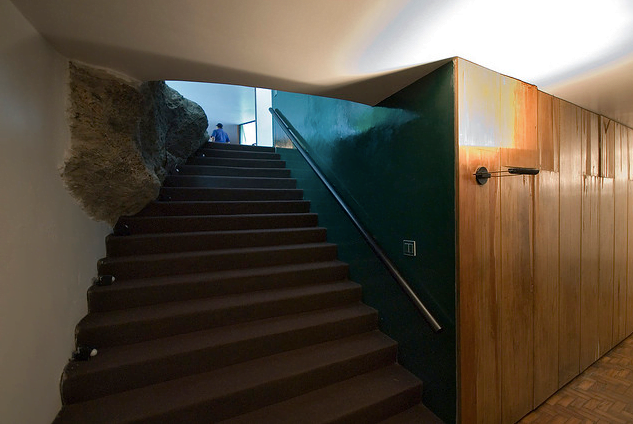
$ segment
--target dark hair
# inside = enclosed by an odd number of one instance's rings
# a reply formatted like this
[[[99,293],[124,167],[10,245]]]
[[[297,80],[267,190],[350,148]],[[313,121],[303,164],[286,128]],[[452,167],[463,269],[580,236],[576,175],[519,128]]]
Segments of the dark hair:
[[[218,123],[216,126],[219,128],[223,128],[223,124],[222,123]]]

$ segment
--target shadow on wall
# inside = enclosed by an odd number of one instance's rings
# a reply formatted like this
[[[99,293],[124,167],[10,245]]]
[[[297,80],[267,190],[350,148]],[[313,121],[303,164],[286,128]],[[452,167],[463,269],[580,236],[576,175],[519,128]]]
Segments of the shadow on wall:
[[[158,196],[160,186],[167,173],[183,162],[209,138],[207,117],[199,105],[185,98],[161,81],[142,82],[122,79],[102,70],[70,62],[70,114],[71,143],[61,174],[66,187],[90,217],[114,225],[120,216],[134,214]]]

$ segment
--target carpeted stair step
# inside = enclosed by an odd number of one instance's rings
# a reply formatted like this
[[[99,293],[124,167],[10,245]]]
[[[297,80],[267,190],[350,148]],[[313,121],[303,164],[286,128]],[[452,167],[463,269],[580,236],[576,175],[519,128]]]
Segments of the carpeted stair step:
[[[191,156],[186,162],[187,165],[216,166],[235,167],[258,168],[285,168],[285,161],[280,160],[258,159],[250,159],[235,157],[236,158],[218,157],[211,157],[204,155],[206,156]]]
[[[329,243],[312,243],[286,246],[272,246],[171,253],[117,257],[107,257],[100,260],[97,264],[99,275],[112,275],[117,279],[125,279],[154,277],[164,275],[198,273],[243,268],[241,269],[286,264],[330,261],[336,259],[337,245]]]
[[[440,419],[421,403],[399,414],[380,422],[379,424],[444,424],[444,422]]]
[[[301,286],[247,293],[243,293],[159,304],[128,309],[90,313],[80,321],[76,328],[76,337],[77,345],[85,345],[99,348],[133,343],[232,324],[332,307],[352,302],[360,301],[361,293],[359,284],[348,281],[340,281],[325,284]]]
[[[289,178],[274,178],[252,177],[222,176],[192,175],[179,175],[170,175],[166,177],[163,183],[163,187],[197,187],[220,188],[257,188],[280,189],[296,189],[296,180]]]
[[[402,410],[413,406],[421,400],[422,383],[410,373],[395,363],[387,366],[331,385],[246,414],[222,421],[218,424],[295,424],[299,423],[322,424],[338,423],[357,424],[373,424]]]
[[[203,188],[181,187],[161,187],[158,201],[266,201],[289,200],[303,200],[303,190],[299,189],[247,189],[225,188]]]
[[[290,213],[308,213],[310,210],[310,202],[303,200],[282,200],[278,201],[226,201],[222,202],[218,201],[153,201],[135,216],[152,216],[221,215],[246,214],[267,214]]]
[[[90,312],[97,312],[130,308],[168,302],[255,291],[332,282],[346,279],[348,275],[348,264],[338,261],[329,261],[286,265],[270,266],[258,268],[238,269],[199,274],[188,274],[129,280],[118,279],[112,286],[92,286],[88,291],[88,303]]]
[[[120,217],[119,223],[129,226],[130,235],[173,232],[238,230],[257,229],[310,227],[318,225],[318,215],[313,213],[300,213],[296,214],[256,214],[234,215],[209,215],[146,217]]]
[[[203,144],[202,148],[209,149],[227,150],[246,151],[265,152],[274,153],[276,148],[269,146],[255,146],[242,144],[222,143],[208,142]]]
[[[80,402],[128,390],[203,372],[253,359],[374,330],[377,326],[377,311],[359,303],[339,307],[239,324],[148,341],[140,343],[99,350],[99,354],[89,361],[69,363],[62,378],[62,397],[65,404]]]
[[[290,178],[291,172],[289,169],[281,168],[257,168],[237,167],[215,166],[185,165],[179,165],[177,174],[172,175],[196,175],[219,176],[261,177],[266,178]]]
[[[194,155],[200,157],[200,156],[217,158],[240,159],[267,160],[280,160],[280,154],[272,152],[252,151],[244,150],[222,149],[216,148],[210,149],[202,147]]]
[[[193,251],[204,251],[218,249],[226,249],[299,244],[306,243],[317,243],[326,241],[326,228],[309,227],[307,228],[272,229],[199,232],[170,233],[158,234],[149,234],[122,236],[109,235],[106,239],[107,256],[112,257]]]
[[[96,424],[117,422],[122,423],[204,423],[216,422],[288,399],[358,375],[382,368],[395,361],[396,343],[380,332],[372,332],[261,358],[211,371],[112,395],[85,402],[64,406],[54,423],[87,423]]]

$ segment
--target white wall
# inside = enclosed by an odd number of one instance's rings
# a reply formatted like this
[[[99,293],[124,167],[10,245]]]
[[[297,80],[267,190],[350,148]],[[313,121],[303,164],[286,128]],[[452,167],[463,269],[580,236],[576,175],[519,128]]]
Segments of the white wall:
[[[272,91],[268,89],[256,88],[256,108],[257,130],[257,144],[260,146],[273,146],[273,125],[272,116],[268,109],[272,106]]]
[[[90,221],[64,189],[58,171],[69,140],[66,118],[66,60],[52,49],[15,8],[9,0],[0,0],[0,195],[0,423],[38,424],[51,422],[60,407],[59,381],[62,370],[73,349],[74,327],[86,312],[86,291],[96,271],[96,260],[104,255],[104,237],[109,230],[108,226]]]

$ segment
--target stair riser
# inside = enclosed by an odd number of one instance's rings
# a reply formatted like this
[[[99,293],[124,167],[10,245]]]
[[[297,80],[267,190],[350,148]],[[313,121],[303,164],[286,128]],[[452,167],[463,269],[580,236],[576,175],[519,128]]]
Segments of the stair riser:
[[[335,422],[338,424],[374,424],[379,420],[383,420],[388,418],[412,407],[418,404],[422,401],[422,385],[408,389],[385,399],[381,402],[375,403],[368,407],[363,408]]]
[[[184,176],[189,175],[225,176],[253,177],[274,178],[289,178],[291,174],[290,169],[279,169],[273,168],[269,169],[265,168],[248,168],[203,166],[185,165],[179,166],[179,171],[176,175]]]
[[[62,396],[65,404],[80,402],[189,375],[210,371],[217,368],[242,362],[261,357],[374,330],[377,325],[377,313],[370,313],[363,315],[357,315],[336,321],[280,333],[270,334],[211,347],[147,361],[109,369],[62,380]]]
[[[76,337],[76,344],[100,347],[128,344],[217,327],[285,315],[327,308],[360,301],[361,295],[360,287],[346,287],[341,289],[267,301],[258,304],[238,305],[223,307],[191,313],[149,320],[123,323],[119,325],[99,326],[88,328],[82,328],[81,323],[77,326]]]
[[[163,183],[163,187],[194,187],[217,188],[255,188],[278,189],[296,189],[296,180],[289,178],[256,178],[218,176],[184,175],[173,175],[167,177]]]
[[[332,261],[336,259],[336,245],[325,245],[310,247],[299,247],[292,249],[274,249],[258,252],[251,252],[242,254],[235,251],[226,252],[222,251],[217,252],[213,251],[165,260],[160,258],[153,258],[115,262],[100,261],[98,265],[99,275],[112,275],[119,279],[143,278],[179,274],[190,274],[235,269],[243,269],[277,265]]]
[[[265,160],[280,160],[280,155],[276,153],[266,152],[262,152],[240,151],[233,150],[211,149],[201,148],[196,152],[195,156],[200,156],[205,155],[205,157],[224,158],[246,159]]]
[[[301,229],[294,231],[273,231],[219,232],[180,234],[155,236],[127,237],[120,237],[108,236],[106,240],[107,256],[111,257],[163,253],[170,253],[190,251],[204,251],[208,250],[253,247],[289,245],[326,242],[326,230],[322,228],[311,228],[307,230]]]
[[[274,153],[276,148],[269,146],[254,146],[248,145],[227,143],[223,143],[207,142],[200,147],[207,149],[227,150],[242,151],[249,151],[269,153]]]
[[[355,375],[377,369],[395,360],[395,347],[376,351],[305,373],[277,381],[271,381],[247,391],[229,394],[217,399],[211,399],[178,411],[171,411],[159,417],[152,417],[148,422],[154,423],[177,422],[195,422],[201,417],[214,422],[229,418],[237,413],[245,413],[310,391],[351,377]]]
[[[267,202],[260,202],[152,202],[135,216],[173,216],[216,215],[253,214],[298,213],[308,213],[310,210],[310,201],[289,201]]]
[[[163,187],[160,191],[159,199],[163,200],[167,197],[172,201],[254,201],[287,200],[303,200],[303,191],[299,189],[241,189],[211,188],[187,188]]]
[[[268,273],[260,272],[249,276],[217,278],[213,278],[213,274],[207,278],[192,279],[181,283],[113,291],[96,287],[92,287],[88,292],[89,311],[95,312],[129,308],[156,304],[164,302],[185,300],[253,291],[290,287],[309,284],[327,283],[346,279],[349,271],[347,264],[339,263],[333,266],[295,271]],[[125,281],[117,281],[116,285],[124,285]]]
[[[190,157],[185,164],[189,165],[216,166],[235,167],[258,168],[285,168],[285,161],[278,160],[230,158],[222,157],[197,156],[195,157]]]
[[[170,233],[179,232],[223,231],[286,228],[296,228],[313,227],[318,224],[318,218],[316,214],[281,214],[277,215],[256,215],[222,216],[167,217],[145,218],[121,218],[119,222],[128,225],[131,234],[135,235],[142,234]]]

